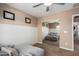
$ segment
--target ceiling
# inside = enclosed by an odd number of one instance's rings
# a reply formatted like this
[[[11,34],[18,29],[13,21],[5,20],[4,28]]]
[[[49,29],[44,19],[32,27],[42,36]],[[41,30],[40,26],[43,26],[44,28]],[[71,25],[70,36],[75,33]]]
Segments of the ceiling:
[[[48,12],[46,12],[46,6],[44,5],[38,6],[40,7],[33,8],[33,6],[39,4],[37,3],[9,3],[7,4],[15,8],[27,13],[31,15],[39,18],[40,17],[48,16],[56,13],[68,10],[73,8],[74,4],[72,3],[67,3],[64,5],[52,4],[50,7],[50,11]]]

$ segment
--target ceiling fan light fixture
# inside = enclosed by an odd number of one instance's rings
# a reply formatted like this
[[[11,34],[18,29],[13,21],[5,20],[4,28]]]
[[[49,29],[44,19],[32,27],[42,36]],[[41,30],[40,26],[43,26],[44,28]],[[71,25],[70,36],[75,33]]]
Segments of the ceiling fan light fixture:
[[[53,3],[44,3],[45,6],[49,6]]]

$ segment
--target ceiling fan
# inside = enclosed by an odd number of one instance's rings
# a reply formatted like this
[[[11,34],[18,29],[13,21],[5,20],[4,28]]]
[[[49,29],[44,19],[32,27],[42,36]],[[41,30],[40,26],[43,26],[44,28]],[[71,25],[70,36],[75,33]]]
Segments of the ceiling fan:
[[[34,8],[38,7],[42,5],[46,5],[46,12],[48,12],[50,8],[50,5],[55,4],[61,5],[65,5],[65,3],[40,3],[38,4],[33,6],[33,8]]]

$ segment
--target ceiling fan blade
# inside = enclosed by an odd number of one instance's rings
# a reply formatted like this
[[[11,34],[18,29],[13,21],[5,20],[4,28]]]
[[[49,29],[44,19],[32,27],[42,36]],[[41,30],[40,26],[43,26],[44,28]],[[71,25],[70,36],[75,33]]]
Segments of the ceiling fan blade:
[[[67,3],[56,3],[54,4],[64,5]]]
[[[47,6],[46,10],[48,13],[49,9],[49,6]]]
[[[45,3],[41,3],[39,4],[38,4],[32,7],[37,7],[43,5]]]

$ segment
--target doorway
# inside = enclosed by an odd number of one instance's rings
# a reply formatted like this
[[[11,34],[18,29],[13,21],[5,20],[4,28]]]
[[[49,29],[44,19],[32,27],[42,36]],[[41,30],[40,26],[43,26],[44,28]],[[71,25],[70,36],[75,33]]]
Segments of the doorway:
[[[75,51],[79,51],[79,15],[77,14],[78,15],[74,15],[73,18],[73,33],[74,45],[74,49]]]
[[[58,21],[46,21],[48,22],[44,22],[42,23],[42,27],[43,39],[43,43],[51,44],[51,45],[59,47],[60,34],[60,22]]]

